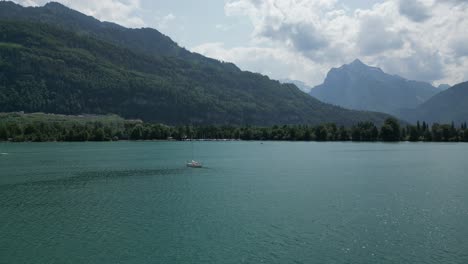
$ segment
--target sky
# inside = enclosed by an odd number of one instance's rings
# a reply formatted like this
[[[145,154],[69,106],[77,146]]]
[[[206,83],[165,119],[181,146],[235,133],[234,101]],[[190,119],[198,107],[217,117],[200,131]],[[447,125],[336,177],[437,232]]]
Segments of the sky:
[[[312,86],[322,83],[329,69],[351,62],[357,58],[370,65],[379,67],[388,73],[399,75],[408,79],[430,82],[436,85],[444,83],[452,85],[468,80],[468,0],[245,0],[74,0],[56,0],[61,3],[79,11],[105,21],[110,21],[129,27],[153,27],[170,37],[180,45],[190,50],[217,59],[234,63],[243,69],[268,75],[272,78],[298,80]],[[36,6],[46,4],[47,0],[15,0],[19,5]]]

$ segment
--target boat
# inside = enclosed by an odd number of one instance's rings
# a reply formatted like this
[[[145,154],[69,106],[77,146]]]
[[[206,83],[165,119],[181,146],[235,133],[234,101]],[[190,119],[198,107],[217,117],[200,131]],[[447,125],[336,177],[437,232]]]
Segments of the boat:
[[[201,163],[193,160],[189,162],[187,162],[186,166],[192,168],[201,168],[203,167]]]
[[[191,161],[187,162],[186,165],[187,167],[192,168],[201,168],[203,167],[202,163],[194,160],[194,141],[192,133],[190,133],[191,149]]]

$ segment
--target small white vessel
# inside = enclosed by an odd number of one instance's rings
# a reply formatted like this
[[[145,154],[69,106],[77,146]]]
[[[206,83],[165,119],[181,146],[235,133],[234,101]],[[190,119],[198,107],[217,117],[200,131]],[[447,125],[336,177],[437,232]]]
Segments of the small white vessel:
[[[202,164],[196,161],[192,160],[193,161],[187,162],[186,166],[192,168],[201,168],[203,167]]]

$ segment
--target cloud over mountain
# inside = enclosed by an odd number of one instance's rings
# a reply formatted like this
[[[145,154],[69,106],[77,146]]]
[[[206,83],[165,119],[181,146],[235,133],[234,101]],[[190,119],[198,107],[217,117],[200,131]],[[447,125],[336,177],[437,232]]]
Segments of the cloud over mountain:
[[[389,72],[411,79],[440,83],[457,83],[468,79],[468,50],[468,40],[465,36],[468,25],[467,13],[468,9],[467,1],[457,0],[385,0],[369,8],[352,10],[344,6],[343,1],[333,0],[228,0],[225,5],[225,13],[229,16],[245,17],[250,21],[253,28],[251,35],[251,42],[241,47],[226,48],[224,43],[217,43],[215,48],[210,42],[199,46],[193,50],[221,59],[234,61],[242,67],[250,70],[268,73],[277,78],[299,79],[310,84],[317,84],[321,82],[330,68],[344,63],[358,57]],[[279,62],[277,54],[283,54]],[[291,61],[295,66],[290,68]]]

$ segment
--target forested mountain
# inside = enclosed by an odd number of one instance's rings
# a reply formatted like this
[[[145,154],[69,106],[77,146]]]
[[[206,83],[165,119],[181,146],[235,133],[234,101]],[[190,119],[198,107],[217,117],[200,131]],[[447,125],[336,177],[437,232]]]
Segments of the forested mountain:
[[[126,28],[116,24],[107,22],[102,22],[90,16],[87,16],[79,12],[69,8],[59,3],[51,2],[42,7],[23,7],[10,1],[0,2],[0,19],[7,20],[38,22],[49,24],[59,27],[65,30],[70,30],[78,33],[82,35],[87,35],[128,48],[136,52],[158,55],[188,57],[191,53],[180,47],[168,37],[155,30],[150,28],[132,29]]]
[[[436,95],[415,109],[403,111],[402,116],[406,116],[409,121],[425,120],[426,122],[437,123],[447,123],[454,122],[460,124],[468,121],[468,81],[454,86]]]
[[[323,84],[316,87],[311,90],[310,94],[320,100],[329,103],[352,109],[376,111],[384,112],[393,114],[398,113],[400,109],[409,108],[414,108],[439,92],[438,89],[427,83],[407,80],[398,76],[386,74],[379,68],[367,66],[359,60],[356,60],[350,64],[344,65],[339,68],[333,68],[328,74]]]
[[[25,8],[10,2],[0,2],[0,53],[0,111],[42,111],[51,113],[72,114],[90,113],[97,114],[113,113],[128,118],[140,118],[147,121],[175,124],[255,124],[259,125],[280,124],[314,124],[330,122],[349,125],[362,121],[372,121],[380,125],[387,116],[379,113],[352,111],[322,103],[303,93],[293,85],[283,85],[259,74],[241,71],[231,63],[224,63],[189,52],[179,47],[167,37],[152,29],[133,30],[93,19],[56,3],[37,8]],[[134,41],[133,34],[142,36],[141,41]],[[100,28],[109,34],[98,33]],[[121,33],[114,35],[114,30]]]

